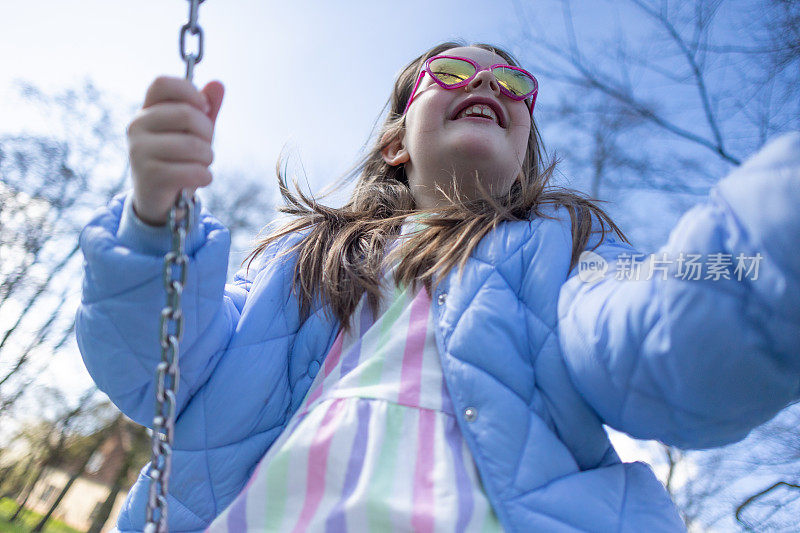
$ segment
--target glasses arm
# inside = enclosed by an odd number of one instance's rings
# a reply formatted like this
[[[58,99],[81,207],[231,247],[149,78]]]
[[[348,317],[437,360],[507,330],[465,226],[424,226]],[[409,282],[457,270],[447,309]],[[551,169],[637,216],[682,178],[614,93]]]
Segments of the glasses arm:
[[[410,96],[406,106],[402,114],[405,115],[413,100],[415,96],[417,90],[426,72],[426,68],[423,68],[419,75],[413,88]]]

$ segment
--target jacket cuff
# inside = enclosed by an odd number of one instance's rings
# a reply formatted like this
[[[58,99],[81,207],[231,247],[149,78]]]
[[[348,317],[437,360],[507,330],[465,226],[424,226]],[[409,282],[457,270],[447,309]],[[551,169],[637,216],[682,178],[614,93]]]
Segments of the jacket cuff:
[[[737,224],[729,229],[729,247],[753,256],[760,252],[762,256],[758,280],[751,285],[764,302],[768,302],[778,316],[800,324],[800,256],[797,252],[797,244],[800,239],[800,212],[797,207],[800,203],[800,132],[793,132],[775,139],[730,175],[719,182],[712,192],[712,196],[721,199],[734,216]]]
[[[169,223],[161,226],[153,226],[142,221],[134,211],[132,201],[132,194],[128,193],[125,199],[117,235],[120,244],[133,251],[148,255],[161,256],[170,251],[172,246],[172,237]],[[191,255],[202,245],[204,238],[204,233],[199,214],[203,208],[199,197],[195,194],[195,206],[189,224],[189,232],[186,245],[186,254]]]

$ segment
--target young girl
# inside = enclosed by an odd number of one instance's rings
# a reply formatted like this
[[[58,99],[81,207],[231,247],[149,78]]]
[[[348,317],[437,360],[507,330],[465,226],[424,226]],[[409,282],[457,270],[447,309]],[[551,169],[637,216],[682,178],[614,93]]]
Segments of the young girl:
[[[537,81],[499,47],[444,42],[409,63],[397,78],[386,118],[348,203],[338,210],[292,194],[278,176],[292,221],[263,240],[232,284],[225,285],[230,237],[223,226],[204,211],[191,220],[188,277],[183,295],[185,321],[169,503],[171,531],[502,531],[682,531],[684,527],[666,492],[646,465],[621,463],[602,426],[689,449],[735,442],[800,396],[800,259],[794,246],[800,236],[800,134],[781,138],[717,186],[707,201],[685,214],[661,251],[630,274],[634,251],[607,215],[584,196],[547,185],[554,166],[545,164],[533,115]],[[150,87],[142,110],[128,128],[134,192],[112,201],[85,229],[80,240],[86,259],[83,301],[78,313],[77,335],[86,366],[101,389],[138,424],[151,425],[160,310],[163,303],[162,256],[169,248],[169,230],[163,226],[179,189],[209,185],[213,125],[222,100],[222,86],[214,81],[199,92],[182,79],[158,78]],[[118,519],[119,531],[142,530],[149,482],[144,468]],[[690,255],[703,256],[698,276],[686,276]]]

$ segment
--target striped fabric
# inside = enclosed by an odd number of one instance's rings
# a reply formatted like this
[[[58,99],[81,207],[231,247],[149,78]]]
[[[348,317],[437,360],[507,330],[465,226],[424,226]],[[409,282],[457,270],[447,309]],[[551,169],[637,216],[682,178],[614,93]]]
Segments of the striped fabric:
[[[384,272],[383,299],[377,319],[373,316],[364,296],[352,316],[356,317],[350,334],[339,333],[305,399],[286,428],[256,468],[243,492],[207,529],[211,532],[271,531],[365,532],[404,531],[429,532],[480,532],[503,531],[483,491],[473,459],[457,425],[442,374],[434,333],[434,317],[429,294],[423,286],[413,294],[410,288],[393,286],[393,267]]]

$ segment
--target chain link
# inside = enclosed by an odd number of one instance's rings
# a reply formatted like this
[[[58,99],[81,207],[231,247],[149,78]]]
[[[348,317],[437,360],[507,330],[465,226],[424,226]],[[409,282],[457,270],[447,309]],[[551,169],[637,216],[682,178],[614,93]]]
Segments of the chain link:
[[[186,79],[190,81],[193,79],[194,66],[202,60],[204,52],[204,35],[201,27],[197,24],[197,20],[199,7],[205,0],[188,0],[190,5],[189,12],[189,21],[181,27],[179,43],[179,49],[182,60],[186,62]],[[197,44],[196,53],[187,53],[186,48],[186,34],[189,33],[197,37]]]
[[[160,328],[161,362],[157,365],[155,386],[156,406],[153,424],[152,457],[148,473],[151,478],[146,516],[145,533],[167,532],[167,497],[170,472],[178,385],[180,376],[178,363],[179,345],[184,329],[184,319],[181,306],[182,293],[187,279],[188,257],[185,252],[186,240],[190,222],[193,218],[194,202],[190,192],[184,190],[169,213],[169,224],[172,236],[171,251],[165,255],[163,281],[166,294],[166,306],[161,310]]]
[[[160,533],[167,532],[168,511],[167,498],[171,465],[179,374],[179,345],[184,329],[184,320],[181,304],[182,293],[187,280],[188,257],[186,253],[186,240],[194,210],[194,199],[191,192],[183,189],[169,214],[169,225],[171,233],[171,251],[164,256],[163,282],[166,293],[166,306],[161,310],[160,329],[161,362],[156,367],[155,392],[156,400],[152,439],[152,455],[148,474],[151,479],[149,490],[144,533]],[[192,82],[194,66],[201,61],[203,54],[203,31],[197,23],[198,7],[206,0],[189,0],[189,22],[180,27],[180,56],[186,63],[186,79]],[[198,37],[197,53],[186,53],[186,32]]]

